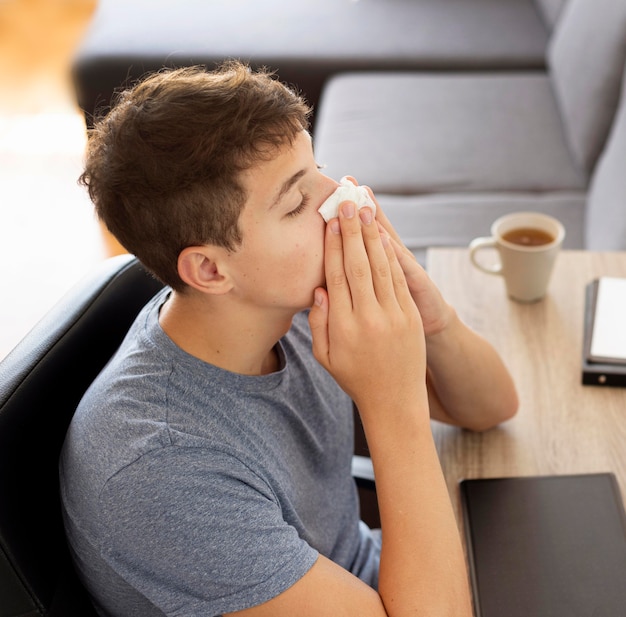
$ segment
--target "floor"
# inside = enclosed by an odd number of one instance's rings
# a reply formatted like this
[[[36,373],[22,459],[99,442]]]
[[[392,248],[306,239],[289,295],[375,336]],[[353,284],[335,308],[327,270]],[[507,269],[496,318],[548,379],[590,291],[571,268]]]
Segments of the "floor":
[[[96,7],[96,0],[0,0],[0,360],[4,357],[59,298],[102,259],[120,252],[119,248],[101,228],[95,218],[86,191],[77,184],[86,138],[85,124],[74,100],[69,78],[69,67],[72,55]]]

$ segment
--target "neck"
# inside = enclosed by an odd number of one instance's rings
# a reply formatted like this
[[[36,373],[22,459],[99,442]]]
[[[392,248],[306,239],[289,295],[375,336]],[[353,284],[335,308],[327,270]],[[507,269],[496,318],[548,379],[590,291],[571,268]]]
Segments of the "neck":
[[[166,334],[184,351],[206,362],[232,372],[247,375],[263,375],[279,370],[276,350],[276,343],[289,329],[294,314],[278,314],[269,310],[253,309],[249,307],[234,306],[222,296],[208,298],[204,295],[172,293],[170,297],[161,310],[159,322]]]

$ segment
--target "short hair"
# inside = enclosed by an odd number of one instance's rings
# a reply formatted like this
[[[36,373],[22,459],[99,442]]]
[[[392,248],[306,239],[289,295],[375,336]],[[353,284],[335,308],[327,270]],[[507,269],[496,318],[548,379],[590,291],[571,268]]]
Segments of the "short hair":
[[[177,263],[180,252],[188,246],[212,244],[236,251],[242,240],[238,219],[248,196],[240,182],[241,172],[275,155],[277,149],[293,142],[301,130],[308,130],[310,109],[300,95],[280,82],[266,69],[253,70],[238,61],[230,61],[211,72],[200,66],[162,70],[148,76],[120,94],[112,108],[89,132],[84,171],[79,180],[88,190],[99,217],[124,248],[137,257],[159,280],[179,291],[187,288],[178,275]]]

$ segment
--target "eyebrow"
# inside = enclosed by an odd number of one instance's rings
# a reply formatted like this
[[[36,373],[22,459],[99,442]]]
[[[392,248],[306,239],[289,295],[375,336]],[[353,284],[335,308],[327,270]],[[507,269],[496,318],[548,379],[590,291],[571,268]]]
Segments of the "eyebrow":
[[[281,187],[276,198],[270,207],[270,209],[276,206],[298,180],[303,177],[307,170],[302,169],[295,174],[286,181]]]

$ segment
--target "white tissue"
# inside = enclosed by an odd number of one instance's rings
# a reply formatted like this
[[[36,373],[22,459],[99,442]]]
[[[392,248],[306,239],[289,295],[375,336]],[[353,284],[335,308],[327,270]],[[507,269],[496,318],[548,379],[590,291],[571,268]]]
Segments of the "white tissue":
[[[349,180],[344,178],[340,181],[340,185],[334,192],[322,205],[318,210],[326,222],[338,216],[338,209],[340,204],[345,201],[351,201],[355,203],[358,210],[364,206],[369,206],[375,216],[376,207],[365,187],[355,185]]]

